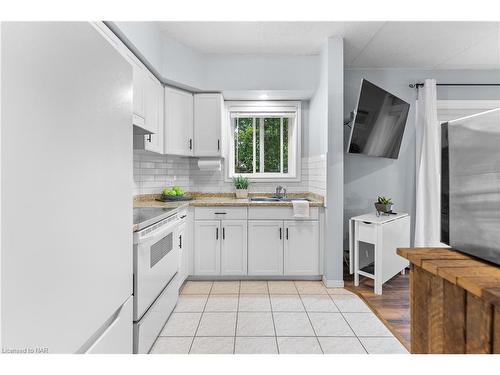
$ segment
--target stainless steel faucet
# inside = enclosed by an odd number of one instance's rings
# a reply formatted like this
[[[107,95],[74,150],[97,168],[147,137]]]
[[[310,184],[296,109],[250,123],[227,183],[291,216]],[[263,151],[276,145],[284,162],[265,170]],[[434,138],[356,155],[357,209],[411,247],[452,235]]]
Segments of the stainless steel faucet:
[[[282,198],[286,198],[286,189],[280,185],[276,187],[275,195],[276,197],[281,199]]]

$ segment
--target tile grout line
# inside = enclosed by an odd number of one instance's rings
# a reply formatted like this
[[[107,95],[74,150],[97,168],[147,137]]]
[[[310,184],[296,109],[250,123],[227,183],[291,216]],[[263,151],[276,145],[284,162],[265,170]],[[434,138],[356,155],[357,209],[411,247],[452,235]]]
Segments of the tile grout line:
[[[302,299],[302,295],[299,291],[294,281],[294,284],[296,288],[299,295],[299,298],[304,308],[304,310],[309,321],[319,346],[322,353],[323,354],[325,354],[313,324],[310,318],[309,313]]]
[[[214,284],[212,281],[210,288],[210,289],[207,295],[207,299],[204,305],[203,310],[200,316],[200,319],[197,326],[189,348],[188,354],[191,354],[192,347],[195,339],[197,335],[198,330],[201,323],[201,321],[205,312],[206,306],[208,304],[208,300]]]
[[[231,354],[235,354],[235,350],[237,331],[238,326],[239,308],[241,293],[241,281],[238,281],[238,291],[236,315],[236,319],[234,335],[233,342],[233,353]]]
[[[367,354],[369,354],[368,351],[363,344],[354,330],[351,326],[347,319],[345,317],[343,313],[339,307],[335,302],[335,301],[329,293],[330,298],[334,304],[337,308],[342,317],[349,327],[354,334],[356,338]]]
[[[273,323],[274,335],[277,352],[278,356],[280,353],[277,337],[277,332],[274,317],[274,312],[272,304],[270,291],[269,286],[269,281],[266,281],[266,286],[268,294],[268,298],[270,306],[271,311],[271,315]]]

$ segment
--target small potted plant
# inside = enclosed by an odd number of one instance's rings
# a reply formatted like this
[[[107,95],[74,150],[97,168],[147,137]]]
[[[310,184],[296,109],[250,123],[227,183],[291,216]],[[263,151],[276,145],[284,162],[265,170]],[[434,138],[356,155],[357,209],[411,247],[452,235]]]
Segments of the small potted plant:
[[[377,202],[375,203],[375,207],[377,211],[378,214],[382,213],[387,214],[391,213],[393,208],[393,204],[391,200],[391,198],[388,198],[383,196],[379,196]]]
[[[236,198],[248,198],[248,190],[249,182],[247,178],[240,176],[235,176],[237,177],[233,177],[233,183],[235,187],[236,191]]]

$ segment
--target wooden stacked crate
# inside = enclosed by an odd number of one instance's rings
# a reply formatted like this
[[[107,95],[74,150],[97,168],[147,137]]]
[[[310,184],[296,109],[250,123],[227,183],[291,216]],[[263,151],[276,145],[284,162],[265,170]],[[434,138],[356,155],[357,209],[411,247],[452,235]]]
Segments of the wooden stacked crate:
[[[500,354],[500,267],[476,259],[448,248],[399,248],[396,253],[410,261],[411,353],[493,353]]]

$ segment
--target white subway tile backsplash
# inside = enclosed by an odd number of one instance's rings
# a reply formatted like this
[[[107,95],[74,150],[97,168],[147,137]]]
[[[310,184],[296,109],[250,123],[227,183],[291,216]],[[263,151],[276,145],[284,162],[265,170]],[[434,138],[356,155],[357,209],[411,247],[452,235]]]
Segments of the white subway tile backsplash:
[[[197,166],[197,159],[166,155],[155,154],[144,151],[135,150],[133,159],[134,177],[133,189],[134,195],[160,193],[164,187],[176,185],[187,191],[210,192],[234,192],[233,184],[224,180],[224,168],[220,171],[200,171]],[[297,182],[282,183],[289,192],[310,192],[326,196],[326,155],[315,156],[302,158],[301,181]],[[278,183],[251,183],[250,192],[273,192]]]

